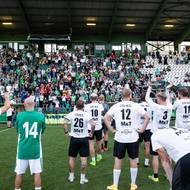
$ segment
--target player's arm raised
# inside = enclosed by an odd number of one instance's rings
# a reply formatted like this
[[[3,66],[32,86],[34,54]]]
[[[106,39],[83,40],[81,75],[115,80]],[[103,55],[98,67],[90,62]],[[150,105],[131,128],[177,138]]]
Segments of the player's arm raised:
[[[111,125],[112,118],[107,112],[105,116],[104,115],[104,119],[103,119],[105,124],[109,131],[111,131],[113,133],[117,132],[116,131]]]
[[[173,172],[171,159],[170,158],[166,152],[163,148],[159,148],[159,149],[155,151],[158,152],[159,155],[161,160],[162,165],[165,171],[167,177],[170,183],[170,187],[172,184],[172,178]]]
[[[169,90],[173,85],[171,82],[166,88],[166,92],[167,100],[167,104],[171,104],[172,102],[170,96]]]
[[[5,113],[10,107],[9,94],[10,93],[5,93],[4,96],[5,102],[3,107],[1,107],[1,113]]]
[[[154,105],[155,104],[150,96],[150,95],[152,88],[150,82],[146,93],[145,99],[146,101],[149,105],[150,106]]]

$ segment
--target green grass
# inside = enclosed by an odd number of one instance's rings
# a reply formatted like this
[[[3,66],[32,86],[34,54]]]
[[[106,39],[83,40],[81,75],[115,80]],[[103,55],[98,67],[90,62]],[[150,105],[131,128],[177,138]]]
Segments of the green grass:
[[[81,186],[79,183],[80,172],[79,159],[77,159],[75,176],[76,178],[75,182],[71,184],[67,181],[68,173],[68,158],[67,153],[68,151],[69,139],[65,137],[62,128],[54,127],[48,127],[46,132],[43,137],[43,148],[44,166],[44,170],[42,175],[43,185],[43,190],[105,190],[107,185],[112,184],[112,177],[113,163],[112,150],[113,140],[109,140],[109,151],[103,154],[103,160],[95,168],[90,166],[88,168],[88,172],[87,176],[89,180],[89,183]],[[0,133],[0,140],[1,144],[0,149],[0,190],[14,190],[14,178],[15,174],[14,172],[16,152],[17,136],[16,132],[13,128],[8,130]],[[141,164],[139,170],[137,181],[140,190],[168,190],[169,186],[167,181],[161,168],[160,170],[160,183],[156,184],[148,180],[147,176],[152,173],[152,167],[146,168],[143,167],[143,146],[141,149]],[[119,190],[125,190],[129,189],[130,180],[130,176],[128,164],[128,159],[126,158],[123,165],[119,185]],[[33,179],[30,175],[28,170],[23,179],[23,190],[33,190]],[[0,131],[5,129],[7,128],[1,128]]]

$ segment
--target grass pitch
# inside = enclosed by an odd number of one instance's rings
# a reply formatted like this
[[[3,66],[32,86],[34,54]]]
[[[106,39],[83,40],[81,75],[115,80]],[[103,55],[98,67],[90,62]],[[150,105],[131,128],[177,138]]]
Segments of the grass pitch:
[[[70,183],[67,181],[68,175],[68,155],[67,157],[69,143],[69,139],[65,136],[62,128],[58,127],[48,127],[43,137],[43,150],[44,170],[42,176],[43,190],[106,190],[106,186],[112,184],[112,178],[113,162],[114,160],[112,156],[113,139],[114,138],[110,137],[109,144],[109,151],[103,154],[103,160],[95,167],[89,166],[87,176],[89,180],[89,183],[81,186],[79,182],[80,178],[80,165],[79,158],[77,159],[76,166],[75,179],[74,183]],[[1,127],[0,130],[0,144],[1,142],[0,151],[0,190],[14,190],[14,179],[15,175],[14,171],[16,154],[17,136],[15,129],[8,129]],[[159,173],[160,182],[158,183],[151,182],[148,178],[148,175],[152,174],[152,167],[146,168],[143,167],[144,157],[144,149],[142,144],[140,160],[141,162],[139,169],[137,181],[138,186],[138,190],[169,190],[169,184],[165,177],[162,169],[160,169],[160,175]],[[128,163],[128,159],[126,158],[123,164],[122,171],[120,178],[119,186],[119,190],[129,190],[130,180],[130,176]],[[33,179],[29,172],[28,170],[23,179],[23,185],[22,190],[32,190],[34,186],[33,185]]]

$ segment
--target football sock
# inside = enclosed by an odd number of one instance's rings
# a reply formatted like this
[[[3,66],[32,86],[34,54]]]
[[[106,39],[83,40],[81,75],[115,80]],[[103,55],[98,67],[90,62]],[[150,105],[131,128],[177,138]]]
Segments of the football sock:
[[[80,176],[81,180],[84,180],[85,178],[85,174],[80,173],[82,174]]]
[[[96,161],[95,157],[92,157],[92,161],[95,162]]]
[[[146,158],[144,164],[144,165],[148,166],[149,164],[149,159]]]
[[[74,173],[69,173],[69,177],[74,178]]]
[[[158,174],[156,173],[154,173],[154,178],[158,178]]]
[[[121,170],[114,169],[113,172],[113,184],[117,186],[118,186],[120,174],[121,172]]]
[[[134,184],[136,183],[137,174],[138,170],[137,168],[130,168],[131,178],[131,183]]]
[[[35,190],[42,190],[42,188],[40,187],[35,187]]]

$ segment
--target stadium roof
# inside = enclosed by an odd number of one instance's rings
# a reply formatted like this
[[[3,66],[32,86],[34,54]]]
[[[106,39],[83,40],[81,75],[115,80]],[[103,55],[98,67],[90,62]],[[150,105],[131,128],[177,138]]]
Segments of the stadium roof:
[[[113,35],[126,34],[140,34],[146,36],[146,39],[153,40],[172,40],[181,41],[185,39],[190,41],[190,0],[5,0],[0,0],[0,18],[1,22],[0,27],[0,34],[9,34],[13,33],[22,34],[67,34],[71,33],[75,35],[89,34],[94,35],[104,35],[111,39]]]

